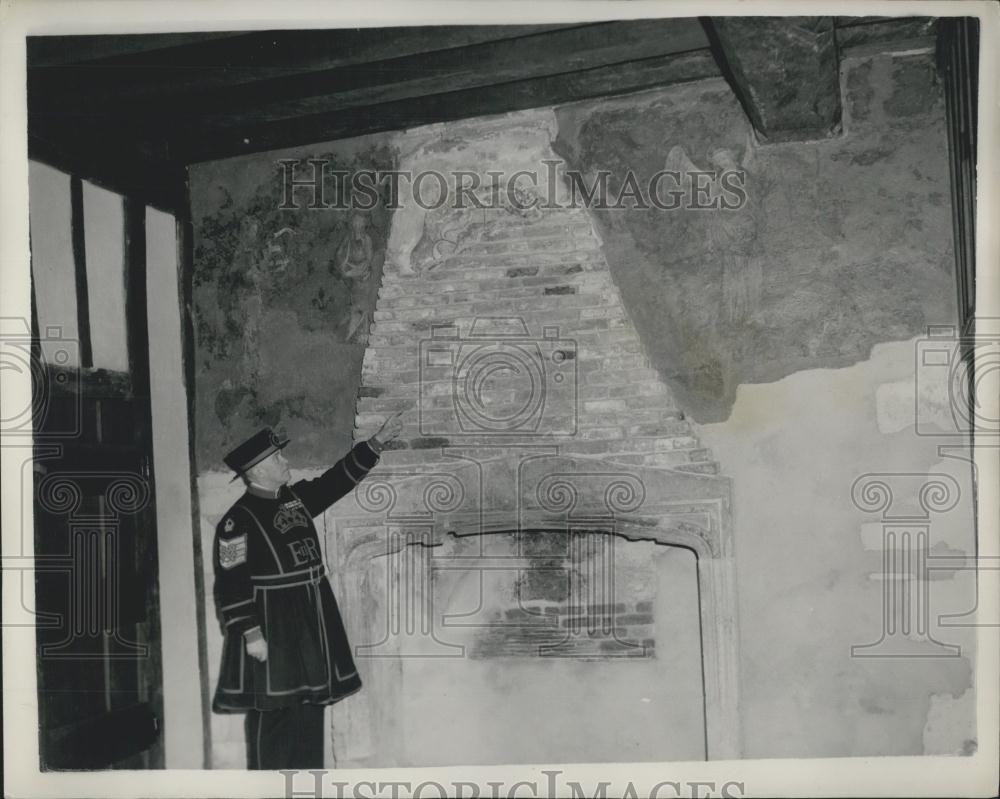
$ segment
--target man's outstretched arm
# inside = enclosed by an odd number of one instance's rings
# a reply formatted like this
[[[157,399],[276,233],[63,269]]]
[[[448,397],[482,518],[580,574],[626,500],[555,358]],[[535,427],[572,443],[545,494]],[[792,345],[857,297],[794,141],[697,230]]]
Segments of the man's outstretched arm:
[[[381,453],[387,443],[398,436],[403,426],[398,414],[386,421],[377,433],[366,441],[359,442],[349,453],[316,479],[299,481],[291,486],[294,493],[302,500],[308,513],[313,517],[317,516],[352,490],[378,462]]]

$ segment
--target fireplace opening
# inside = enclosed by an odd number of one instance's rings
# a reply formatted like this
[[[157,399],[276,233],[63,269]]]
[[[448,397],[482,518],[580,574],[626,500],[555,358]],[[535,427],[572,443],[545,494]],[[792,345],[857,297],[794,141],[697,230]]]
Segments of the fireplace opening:
[[[370,615],[368,640],[355,648],[361,670],[368,678],[369,695],[397,701],[398,714],[376,716],[375,726],[388,725],[405,745],[405,759],[393,759],[392,765],[498,764],[512,762],[647,761],[706,758],[706,748],[697,559],[691,550],[648,540],[633,541],[611,532],[549,530],[448,535],[433,544],[420,535],[400,533],[383,554],[372,557],[365,587],[369,597],[379,597]]]

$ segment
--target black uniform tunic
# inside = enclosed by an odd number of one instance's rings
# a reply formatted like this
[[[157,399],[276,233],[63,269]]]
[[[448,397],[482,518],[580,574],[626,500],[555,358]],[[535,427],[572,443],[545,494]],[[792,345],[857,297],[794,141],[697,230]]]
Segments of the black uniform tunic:
[[[333,703],[362,687],[337,604],[325,573],[317,532],[312,519],[350,491],[378,461],[378,453],[369,442],[361,442],[320,477],[280,487],[276,497],[251,487],[222,518],[217,526],[213,552],[216,603],[225,631],[219,679],[213,701],[215,712],[239,712],[251,709],[270,710],[306,702],[320,704]],[[258,626],[267,644],[267,660],[261,662],[246,653],[244,634]]]

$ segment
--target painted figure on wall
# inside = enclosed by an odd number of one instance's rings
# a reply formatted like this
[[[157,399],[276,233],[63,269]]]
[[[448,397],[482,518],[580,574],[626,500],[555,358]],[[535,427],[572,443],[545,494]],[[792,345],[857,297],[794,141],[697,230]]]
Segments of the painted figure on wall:
[[[350,287],[350,316],[345,337],[346,342],[351,343],[366,344],[371,322],[370,307],[370,289],[375,248],[372,237],[369,232],[369,218],[364,212],[353,212],[349,219],[347,232],[336,249],[333,266]]]
[[[243,321],[242,333],[243,356],[242,361],[244,377],[248,384],[256,386],[260,373],[259,334],[263,311],[262,284],[265,277],[263,253],[258,243],[259,223],[254,217],[245,217],[240,224],[237,255],[234,259],[234,267],[242,269],[247,289],[240,297],[241,312]]]
[[[753,164],[752,150],[749,140],[742,161],[738,162],[733,151],[726,148],[713,149],[709,155],[710,169],[701,169],[693,162],[681,146],[672,147],[666,159],[665,170],[681,173],[681,183],[687,198],[697,197],[698,204],[710,207],[685,210],[688,219],[684,227],[687,232],[694,226],[703,237],[708,258],[722,269],[722,284],[720,316],[730,325],[740,325],[750,321],[760,306],[763,280],[761,252],[758,239],[761,222],[763,192],[758,176],[750,171]],[[738,202],[740,193],[733,190],[742,185],[742,200]],[[707,193],[699,193],[695,187],[707,189]]]

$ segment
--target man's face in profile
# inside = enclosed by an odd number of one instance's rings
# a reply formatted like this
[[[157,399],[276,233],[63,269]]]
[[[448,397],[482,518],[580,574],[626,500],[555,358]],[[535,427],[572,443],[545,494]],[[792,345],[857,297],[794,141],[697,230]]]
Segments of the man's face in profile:
[[[251,481],[260,485],[267,487],[282,485],[290,480],[291,475],[288,462],[281,450],[277,450],[266,458],[248,470],[247,474]]]

